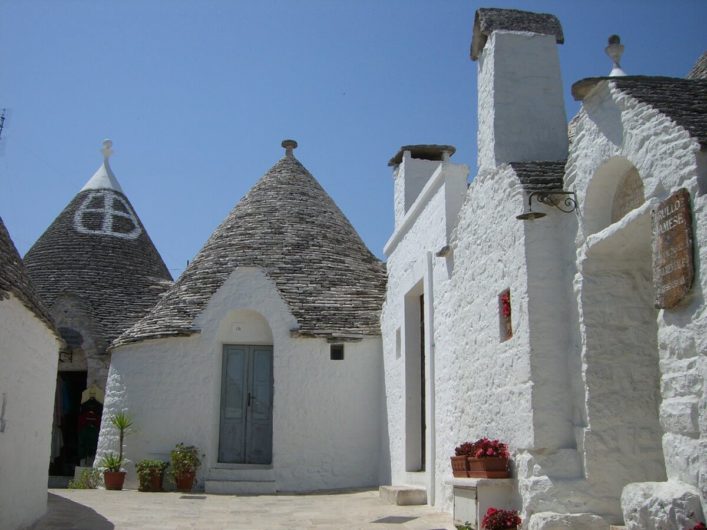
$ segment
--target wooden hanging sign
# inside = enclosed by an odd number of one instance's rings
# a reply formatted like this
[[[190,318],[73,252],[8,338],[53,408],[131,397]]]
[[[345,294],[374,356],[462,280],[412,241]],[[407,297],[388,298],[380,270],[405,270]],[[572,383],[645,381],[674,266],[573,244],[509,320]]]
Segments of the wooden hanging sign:
[[[693,242],[692,217],[689,190],[682,188],[657,205],[652,214],[653,240],[653,281],[656,294],[655,307],[662,309],[670,309],[677,305],[685,296],[692,286],[694,275]]]

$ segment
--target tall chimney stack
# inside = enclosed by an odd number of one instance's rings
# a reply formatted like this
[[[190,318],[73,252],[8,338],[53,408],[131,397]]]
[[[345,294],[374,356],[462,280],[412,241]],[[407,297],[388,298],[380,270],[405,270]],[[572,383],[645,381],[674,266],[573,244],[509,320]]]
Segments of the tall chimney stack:
[[[477,9],[475,17],[470,58],[478,62],[478,164],[480,170],[488,170],[508,162],[566,160],[568,148],[567,122],[565,112],[559,59],[556,45],[565,42],[559,20],[552,15],[505,9]]]

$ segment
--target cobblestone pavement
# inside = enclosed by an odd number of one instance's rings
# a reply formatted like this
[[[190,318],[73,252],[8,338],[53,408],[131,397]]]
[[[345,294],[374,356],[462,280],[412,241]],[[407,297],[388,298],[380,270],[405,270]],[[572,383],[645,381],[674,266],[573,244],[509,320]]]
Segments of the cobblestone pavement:
[[[379,498],[377,491],[354,491],[326,494],[245,496],[167,493],[144,493],[131,490],[121,491],[49,489],[48,513],[33,526],[31,530],[64,529],[91,530],[136,529],[154,530],[175,529],[243,530],[250,529],[379,529],[454,530],[450,514],[437,512],[429,506],[396,506],[383,503]]]

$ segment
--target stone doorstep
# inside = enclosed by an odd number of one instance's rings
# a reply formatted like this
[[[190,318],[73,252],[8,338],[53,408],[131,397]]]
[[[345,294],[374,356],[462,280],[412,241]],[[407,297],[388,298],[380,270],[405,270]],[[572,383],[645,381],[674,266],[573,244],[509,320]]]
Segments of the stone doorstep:
[[[401,506],[414,505],[427,505],[427,496],[426,489],[422,487],[401,485],[391,486],[380,486],[379,493],[381,500],[387,503]]]
[[[609,530],[626,530],[627,527],[626,526],[618,525],[610,525],[609,528]]]
[[[277,492],[276,481],[256,481],[234,480],[212,480],[206,479],[204,493],[211,494],[234,495],[260,495],[273,494]]]

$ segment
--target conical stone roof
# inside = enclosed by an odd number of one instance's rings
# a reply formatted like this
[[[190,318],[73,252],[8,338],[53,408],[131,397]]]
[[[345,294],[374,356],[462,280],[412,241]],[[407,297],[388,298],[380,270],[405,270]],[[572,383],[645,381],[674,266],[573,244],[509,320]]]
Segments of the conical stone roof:
[[[194,334],[200,331],[194,327],[194,320],[237,266],[261,267],[274,282],[280,294],[297,320],[299,328],[295,333],[301,336],[340,337],[380,335],[379,318],[385,291],[385,269],[383,264],[369,251],[345,216],[316,180],[288,149],[288,154],[273,166],[240,201],[211,236],[180,278],[149,314],[115,341],[112,347],[147,339]]]
[[[64,209],[23,258],[29,274],[45,304],[50,308],[60,295],[69,294],[78,297],[87,303],[100,334],[99,341],[105,348],[115,338],[147,313],[171,284],[171,276],[130,202],[122,191],[108,163],[112,143],[108,139],[104,143],[104,162],[84,187]]]
[[[40,298],[33,285],[17,250],[1,218],[0,219],[0,300],[8,298],[10,294],[14,295],[18,300],[53,332],[58,336],[51,316]]]

